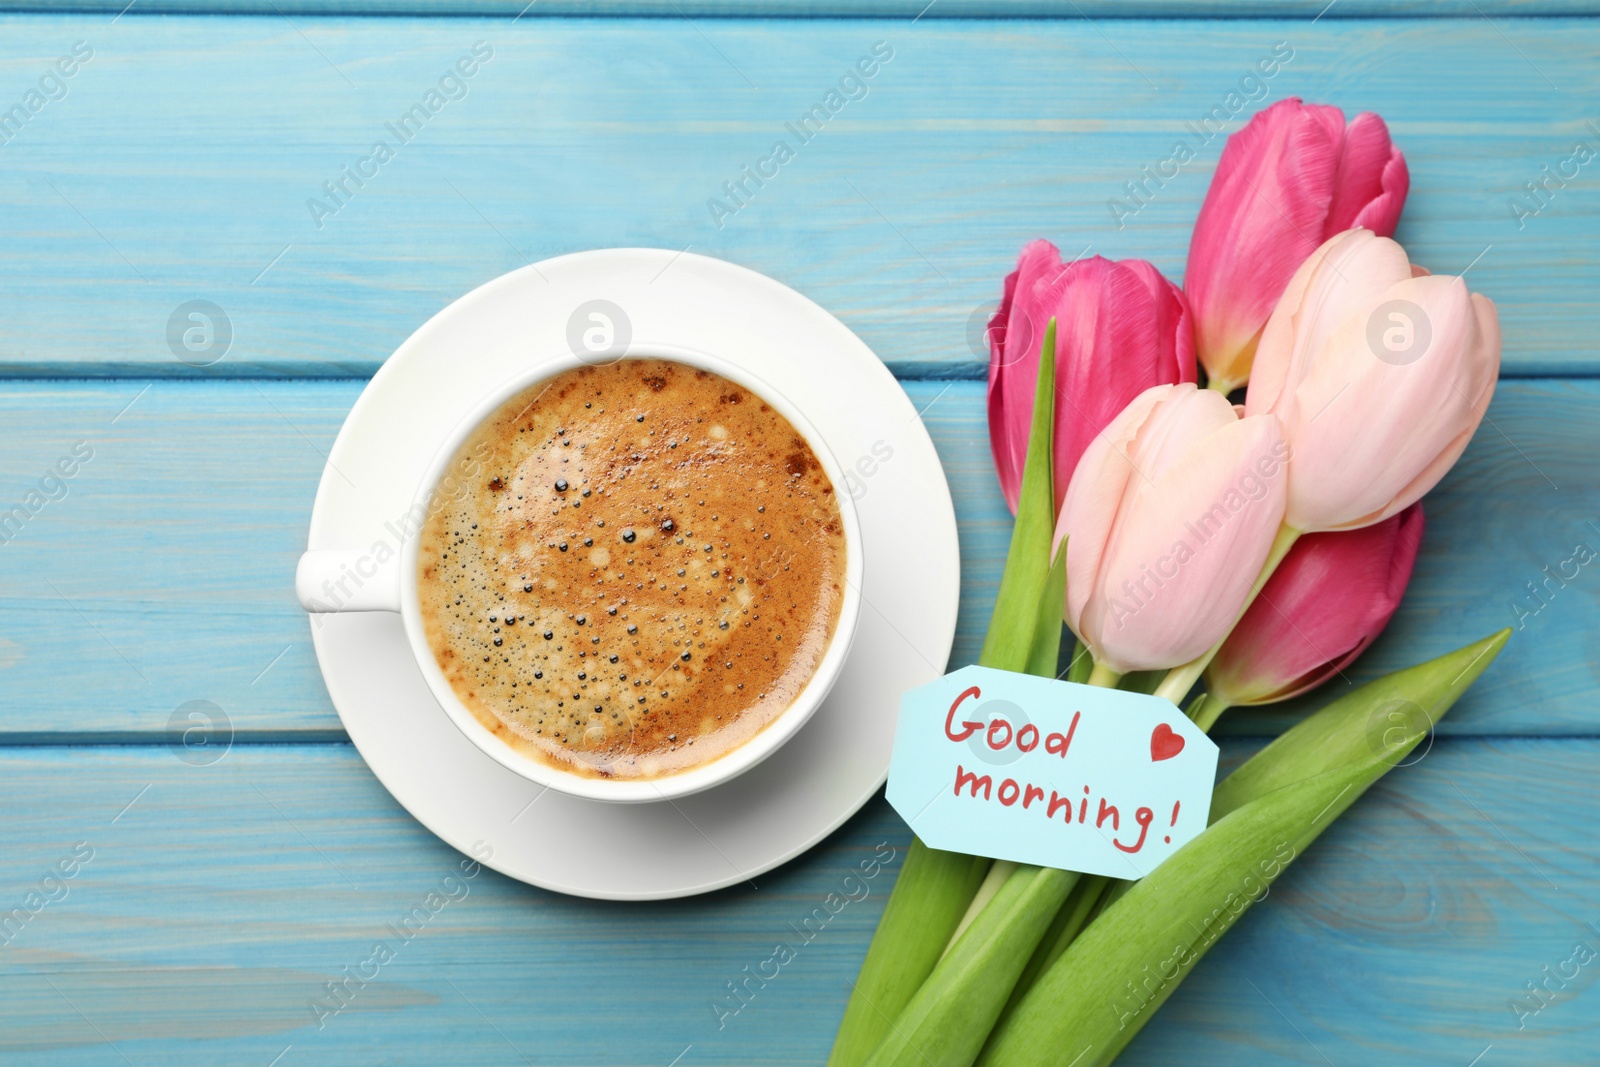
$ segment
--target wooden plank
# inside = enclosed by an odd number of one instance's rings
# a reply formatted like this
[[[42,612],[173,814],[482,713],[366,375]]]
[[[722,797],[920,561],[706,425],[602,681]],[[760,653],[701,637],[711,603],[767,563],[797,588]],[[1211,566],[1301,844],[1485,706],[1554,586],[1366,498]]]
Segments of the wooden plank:
[[[293,567],[305,541],[312,500],[329,445],[361,386],[350,382],[320,384],[126,382],[15,384],[3,394],[1,423],[14,443],[4,455],[6,508],[64,485],[0,550],[5,588],[0,608],[0,655],[8,696],[5,716],[22,730],[69,736],[82,728],[117,738],[129,731],[162,729],[180,704],[202,698],[222,705],[240,728],[264,727],[296,736],[302,731],[336,732],[338,725],[316,666],[307,623],[293,596]],[[93,453],[70,479],[40,483],[82,440]],[[72,684],[62,685],[62,667],[70,667]]]
[[[542,0],[536,6],[523,0],[466,0],[451,5],[440,0],[285,0],[280,5],[267,0],[143,0],[134,11],[141,14],[377,15],[540,17],[564,16],[695,18],[757,17],[921,18],[925,19],[996,18],[1125,19],[1136,18],[1330,18],[1461,17],[1465,18],[1593,15],[1600,9],[1592,0],[1375,0],[1348,0],[1332,6],[1324,0],[1016,0],[868,0],[855,4],[840,0]],[[115,0],[0,0],[0,11],[117,14],[126,8]]]
[[[981,377],[981,321],[1023,242],[1047,235],[1068,252],[1147,257],[1174,276],[1181,272],[1191,223],[1222,142],[1191,133],[1281,40],[1294,57],[1261,87],[1262,101],[1294,94],[1384,112],[1413,163],[1413,196],[1402,233],[1419,261],[1439,271],[1463,270],[1503,308],[1508,374],[1595,375],[1600,207],[1584,170],[1520,228],[1508,206],[1513,195],[1600,134],[1600,23],[1570,19],[1269,22],[894,21],[584,20],[136,17],[7,15],[0,101],[10,106],[80,39],[95,55],[4,147],[0,204],[0,372],[19,376],[368,375],[421,321],[470,288],[530,260],[598,246],[651,245],[718,255],[782,278],[838,314],[904,376]],[[181,363],[168,341],[168,320],[191,299],[217,303],[232,323],[231,348],[209,368]],[[879,40],[896,51],[865,89],[803,144],[788,130]],[[481,39],[495,54],[408,142],[388,129]],[[1199,153],[1118,230],[1109,205],[1184,139]],[[707,207],[781,138],[797,153],[731,217]],[[340,170],[366,158],[369,175],[358,189]],[[380,139],[396,154],[379,166],[370,151]],[[322,187],[344,180],[337,203]]]
[[[49,884],[56,898],[13,928],[0,975],[0,1057],[32,1067],[120,1062],[136,1064],[295,1063],[579,1063],[784,1065],[821,1063],[908,838],[903,824],[881,799],[804,857],[747,885],[679,903],[616,905],[558,897],[487,872],[447,885],[461,858],[398,808],[347,745],[238,746],[212,766],[188,766],[160,747],[0,750],[2,909],[19,908],[59,860],[93,849],[74,877]],[[1600,765],[1600,741],[1442,740],[1419,764],[1395,771],[1324,836],[1213,951],[1120,1062],[1128,1064],[1351,1063],[1466,1064],[1492,1042],[1494,1063],[1588,1063],[1600,1029],[1600,1016],[1583,1006],[1595,963],[1519,1031],[1509,1002],[1570,958],[1575,941],[1597,946],[1596,825],[1570,798],[1586,794]],[[395,951],[320,1029],[311,1004],[384,941]],[[737,1015],[726,984],[763,969],[781,940],[799,950],[764,987],[755,980]],[[442,886],[452,897],[406,942],[388,929]],[[845,881],[884,842],[897,856],[874,880]],[[829,893],[859,898],[829,916]],[[796,932],[808,918],[818,932],[804,943]]]
[[[0,392],[0,419],[9,443],[0,458],[0,506],[26,502],[26,493],[82,440],[94,456],[0,550],[0,740],[51,743],[149,738],[188,700],[205,699],[222,706],[237,731],[286,739],[342,737],[315,663],[306,618],[292,598],[292,577],[327,448],[360,388],[355,382],[8,382]],[[1429,502],[1428,535],[1410,595],[1387,635],[1350,674],[1353,682],[1457,647],[1505,625],[1526,624],[1500,659],[1441,729],[1448,734],[1598,734],[1592,634],[1600,631],[1593,567],[1582,567],[1564,589],[1551,584],[1542,607],[1524,588],[1570,557],[1578,540],[1600,549],[1599,477],[1591,458],[1600,451],[1600,382],[1503,383],[1484,427],[1461,464]],[[981,384],[916,382],[905,385],[934,437],[956,500],[963,560],[962,607],[952,665],[973,662],[987,622],[1011,526],[989,463]],[[1223,726],[1252,734],[1275,733],[1291,715],[1237,712]]]

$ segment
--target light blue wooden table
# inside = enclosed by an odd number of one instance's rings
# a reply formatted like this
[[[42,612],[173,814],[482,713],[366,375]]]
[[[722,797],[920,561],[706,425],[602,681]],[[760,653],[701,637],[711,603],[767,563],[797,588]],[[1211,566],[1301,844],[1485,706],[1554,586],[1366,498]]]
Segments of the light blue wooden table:
[[[1392,774],[1326,836],[1198,969],[1123,1058],[1129,1064],[1591,1064],[1600,1061],[1600,959],[1527,1001],[1583,942],[1600,950],[1600,570],[1551,580],[1580,543],[1600,548],[1600,160],[1566,165],[1580,142],[1600,151],[1600,12],[1593,0],[1204,0],[998,0],[555,0],[139,0],[0,3],[0,506],[38,505],[0,547],[0,911],[23,908],[0,939],[0,1062],[22,1064],[807,1064],[821,1062],[890,882],[838,915],[755,999],[719,1023],[717,1003],[880,842],[903,854],[908,832],[880,798],[812,853],[745,886],[687,902],[624,906],[561,898],[486,872],[321,1027],[311,1004],[458,860],[389,797],[345,740],[320,678],[290,582],[326,449],[365,379],[414,328],[459,293],[530,260],[603,245],[682,247],[749,265],[806,292],[860,333],[896,371],[924,414],[950,476],[961,524],[965,607],[953,665],[972,661],[1010,525],[989,470],[973,312],[992,303],[1020,245],[1035,236],[1114,257],[1145,256],[1176,278],[1221,137],[1118,228],[1108,206],[1280,41],[1294,51],[1260,101],[1295,95],[1384,113],[1410,160],[1414,187],[1400,235],[1421,263],[1468,277],[1501,306],[1506,376],[1473,447],[1429,503],[1428,539],[1405,607],[1356,675],[1431,656],[1510,623],[1521,627],[1506,653],[1440,728],[1424,759]],[[749,203],[719,221],[707,206],[879,41],[894,57]],[[377,172],[333,201],[325,190],[480,41],[491,56]],[[233,335],[219,361],[200,368],[174,358],[166,324],[191,299],[222,307]],[[196,699],[226,715],[206,750],[175,743],[168,724]],[[1226,758],[1244,755],[1287,721],[1285,711],[1227,719]],[[72,478],[40,480],[77,451]]]

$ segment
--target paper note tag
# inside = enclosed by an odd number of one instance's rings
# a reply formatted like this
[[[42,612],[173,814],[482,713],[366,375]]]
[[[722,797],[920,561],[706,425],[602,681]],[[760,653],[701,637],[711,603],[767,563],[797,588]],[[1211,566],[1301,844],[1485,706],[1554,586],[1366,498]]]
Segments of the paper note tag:
[[[889,801],[922,840],[933,848],[1126,879],[1137,879],[1150,872],[1206,827],[1218,760],[1218,746],[1173,704],[1161,698],[970,665],[903,695],[886,792]]]

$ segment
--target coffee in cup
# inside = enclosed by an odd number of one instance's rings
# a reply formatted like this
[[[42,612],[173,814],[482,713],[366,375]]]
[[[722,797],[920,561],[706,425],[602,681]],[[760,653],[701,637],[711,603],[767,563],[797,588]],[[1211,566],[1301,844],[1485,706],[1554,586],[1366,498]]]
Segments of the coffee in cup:
[[[518,392],[475,427],[458,448],[448,469],[471,471],[449,495],[435,495],[417,547],[417,593],[425,642],[454,695],[484,727],[517,752],[560,770],[592,778],[646,780],[679,774],[717,759],[746,743],[783,714],[810,681],[835,635],[846,598],[847,540],[836,490],[807,440],[785,417],[752,391],[709,370],[666,359],[625,359],[609,365],[575,367]]]

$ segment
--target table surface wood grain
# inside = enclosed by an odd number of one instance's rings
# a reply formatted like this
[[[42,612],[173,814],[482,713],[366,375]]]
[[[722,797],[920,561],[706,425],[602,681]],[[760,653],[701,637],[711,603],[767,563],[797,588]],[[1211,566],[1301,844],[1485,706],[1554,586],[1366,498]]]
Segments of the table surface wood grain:
[[[1400,234],[1421,263],[1468,277],[1501,307],[1505,378],[1464,460],[1429,499],[1425,548],[1404,608],[1342,687],[1512,624],[1514,641],[1411,765],[1394,771],[1318,843],[1206,960],[1124,1055],[1126,1064],[1589,1064],[1597,1061],[1596,961],[1572,971],[1575,944],[1599,947],[1600,577],[1565,562],[1600,540],[1600,160],[1576,161],[1580,144],[1600,154],[1600,23],[1590,0],[1203,0],[938,0],[564,0],[560,2],[396,0],[5,0],[0,3],[0,114],[25,109],[0,135],[0,506],[23,504],[62,457],[80,458],[0,551],[0,920],[0,1008],[0,1064],[809,1064],[821,1062],[909,836],[880,798],[808,855],[742,886],[694,900],[629,906],[561,898],[483,871],[331,1015],[313,1007],[453,870],[458,857],[399,808],[350,747],[324,690],[290,580],[328,447],[365,380],[412,330],[456,296],[520,264],[589,247],[644,245],[720,255],[793,284],[852,326],[898,374],[932,434],[954,491],[961,534],[963,606],[952,666],[972,661],[993,596],[1010,524],[988,465],[977,330],[1022,242],[1045,235],[1068,253],[1147,257],[1175,278],[1223,135],[1264,102],[1292,95],[1385,114],[1410,160],[1414,187]],[[742,205],[725,192],[878,41],[894,58]],[[729,995],[882,842],[898,859],[745,1002]],[[232,340],[208,366],[175,358],[167,320],[191,299],[222,307]],[[493,54],[403,142],[388,130],[480,41]],[[1225,718],[1225,760],[1237,760],[1306,711],[1306,704]],[[204,760],[174,741],[169,723],[188,700],[211,700],[229,720]],[[1183,140],[1197,158],[1133,200],[1127,190]],[[382,139],[394,150],[362,183],[327,192]],[[1274,46],[1293,54],[1270,79],[1248,77]],[[77,48],[72,78],[47,78]]]

